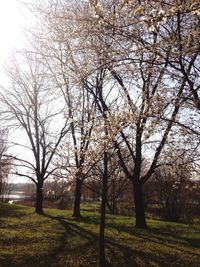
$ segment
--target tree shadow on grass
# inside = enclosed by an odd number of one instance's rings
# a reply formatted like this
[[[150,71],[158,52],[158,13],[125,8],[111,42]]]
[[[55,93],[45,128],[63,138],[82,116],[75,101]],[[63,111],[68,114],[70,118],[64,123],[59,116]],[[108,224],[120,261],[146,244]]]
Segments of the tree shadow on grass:
[[[173,248],[176,244],[176,246],[180,245],[188,247],[187,246],[187,244],[190,245],[195,248],[200,248],[200,239],[195,237],[185,236],[181,236],[178,231],[170,231],[165,228],[154,229],[152,228],[148,228],[144,230],[142,229],[138,229],[133,227],[127,226],[118,225],[110,223],[108,223],[107,226],[115,229],[119,231],[119,233],[121,232],[125,232],[129,234],[132,234],[139,237],[148,239],[149,241],[156,242],[162,244],[162,245],[167,243],[168,246],[173,245]],[[198,234],[200,233],[197,230]]]
[[[99,225],[99,221],[100,219],[98,217],[94,216],[81,216],[80,218],[76,218],[72,217],[71,218],[67,218],[67,221],[76,222],[85,223],[89,225]]]
[[[69,218],[67,220],[63,217],[56,217],[44,215],[52,219],[58,220],[65,230],[64,234],[61,241],[60,246],[54,251],[53,256],[55,260],[60,254],[65,253],[71,253],[75,255],[72,255],[76,257],[76,264],[65,262],[67,267],[76,266],[88,267],[97,266],[98,260],[98,234],[93,232],[76,224],[82,222],[89,224],[97,223],[96,219],[89,220],[89,218],[79,218],[78,220]],[[76,247],[71,246],[71,252],[69,248],[70,246],[70,239],[77,236],[80,242],[76,244]],[[132,254],[132,250],[124,249],[128,255]],[[113,243],[112,245],[108,246],[108,251],[112,250]],[[110,255],[114,255],[116,257],[117,253],[110,253]],[[109,267],[116,266],[109,263],[108,264]],[[79,253],[74,254],[73,250],[77,250],[75,251]],[[83,244],[81,240],[86,240]],[[127,265],[119,265],[122,266],[130,266],[126,264]],[[109,239],[105,242],[109,243]],[[120,246],[120,250],[122,249]],[[138,266],[134,265],[136,267]]]
[[[0,205],[0,218],[14,217],[17,218],[27,215],[27,212],[25,211],[25,207],[22,207],[14,205],[2,203]]]
[[[180,242],[179,244],[177,239],[182,239],[189,242],[187,237],[178,237],[175,232],[171,232],[166,229],[158,229],[139,230],[129,226],[123,226],[123,224],[109,221],[106,226],[106,229],[118,231],[118,237],[113,236],[111,240],[108,235],[106,238],[106,254],[108,263],[106,267],[126,267],[157,266],[168,267],[170,262],[171,266],[191,266],[184,263],[184,260],[181,260],[180,253],[195,257],[195,262],[191,265],[194,267],[198,266],[196,263],[196,258],[200,255],[192,252],[192,248],[185,246]],[[38,255],[29,256],[24,255],[19,264],[12,261],[12,258],[0,259],[0,266],[9,267],[17,267],[21,266],[26,267],[44,267],[48,266],[55,267],[93,267],[97,266],[98,260],[98,233],[96,230],[99,223],[99,218],[96,216],[86,216],[76,220],[74,217],[67,218],[60,216],[52,216],[45,214],[44,216],[56,221],[63,227],[63,232],[57,244],[57,247],[53,246],[51,251],[43,251]],[[18,217],[26,214],[23,208],[9,205],[9,209],[5,206],[0,208],[0,213],[5,217]],[[143,244],[156,244],[160,248],[164,246],[167,248],[160,251],[161,255],[152,249],[143,250]],[[126,240],[124,236],[120,236],[120,233],[129,233],[129,240]],[[137,241],[133,242],[135,237],[140,238],[139,244],[137,248]],[[95,225],[96,227],[90,230],[90,226]],[[169,239],[169,237],[175,237],[174,241]],[[179,265],[175,265],[177,261]]]
[[[182,243],[175,240],[167,240],[168,236],[161,232],[159,237],[155,229],[149,229],[145,230],[139,229],[132,227],[121,227],[121,232],[127,232],[130,236],[130,240],[132,241],[131,250],[129,245],[125,245],[128,244],[128,240],[124,239],[125,243],[118,242],[112,241],[107,242],[107,246],[112,245],[110,250],[113,255],[113,259],[117,258],[117,253],[115,253],[115,248],[118,248],[117,251],[123,251],[123,259],[131,259],[132,265],[128,262],[123,266],[163,266],[172,266],[176,267],[179,266],[191,266],[195,267],[199,266],[200,258],[200,252],[198,252],[191,247],[187,246]],[[189,242],[191,239],[182,237],[182,240]],[[134,243],[134,236],[140,239]],[[112,223],[110,226],[108,223],[107,227],[112,227]],[[177,238],[176,234],[175,236],[171,235],[172,237]],[[194,238],[193,242],[196,240]],[[142,243],[145,245],[143,247]],[[142,251],[142,246],[144,249]],[[119,264],[115,266],[120,266]]]
[[[70,267],[85,266],[89,267],[96,266],[97,253],[98,243],[97,244],[98,237],[96,234],[75,224],[83,220],[84,222],[84,217],[77,220],[73,218],[72,221],[65,218],[61,216],[51,216],[46,214],[43,216],[50,218],[59,222],[64,228],[64,232],[60,240],[60,245],[56,249],[55,248],[45,264],[40,266],[47,266],[47,262],[49,262],[50,266],[61,267],[65,267],[63,266]]]
[[[77,266],[88,267],[97,266],[98,258],[98,234],[93,232],[78,225],[76,220],[72,221],[61,217],[54,217],[46,215],[46,216],[58,221],[64,227],[65,231],[61,241],[60,245],[53,253],[52,258],[54,258],[54,263],[57,262],[57,266],[68,266],[66,267]],[[132,246],[127,245],[125,240],[120,240],[120,242],[114,239],[110,240],[107,236],[106,241],[106,251],[108,262],[107,267],[132,267],[151,266],[150,261],[157,265],[155,266],[169,266],[168,260],[170,259],[175,263],[177,259],[177,255],[170,255],[167,251],[163,253],[162,258],[153,251],[147,252],[134,248],[134,239]],[[65,260],[65,265],[58,265],[58,261],[56,260],[62,253]],[[149,239],[141,234],[141,236],[145,241],[157,243],[162,247],[163,243],[155,241],[156,240]],[[75,237],[77,238],[77,242],[75,246],[71,246],[70,242]],[[83,218],[78,220],[78,222],[83,221],[88,223],[88,218]],[[73,260],[68,262],[68,258],[70,260],[70,255],[72,255],[71,260]],[[54,266],[52,261],[50,266]],[[177,266],[172,264],[171,266]]]
[[[78,219],[72,218],[67,218],[60,216],[52,216],[45,214],[44,216],[58,222],[63,228],[63,232],[58,242],[58,247],[53,246],[51,251],[43,251],[38,255],[29,256],[24,255],[20,262],[21,264],[12,262],[12,258],[0,259],[3,267],[36,267],[44,267],[48,266],[55,267],[93,267],[98,266],[98,232],[95,231],[98,223],[98,217],[89,216]],[[106,247],[107,267],[149,267],[151,266],[168,267],[170,261],[170,266],[182,266],[186,267],[190,266],[181,259],[180,254],[172,253],[168,250],[162,250],[161,255],[152,249],[144,250],[142,246],[137,247],[138,243],[134,240],[134,236],[141,239],[141,244],[151,243],[158,244],[159,247],[166,246],[167,248],[180,249],[183,254],[184,252],[184,245],[183,249],[170,242],[165,244],[162,239],[160,239],[155,229],[150,229],[143,231],[136,229],[133,227],[122,226],[122,224],[108,223],[107,228],[118,230],[119,232],[117,237],[113,236],[111,240],[108,235],[106,238]],[[125,240],[124,236],[120,237],[120,232],[124,232],[130,234],[129,240]],[[96,225],[95,228],[90,229],[90,225]],[[196,260],[193,265],[193,267],[197,267]],[[83,226],[79,224],[84,222]],[[185,251],[186,253],[190,253],[189,251]],[[177,261],[179,265],[175,265]]]
[[[160,240],[164,240],[168,241],[169,237],[173,239],[175,240],[169,240],[171,243],[188,244],[195,248],[200,248],[200,238],[195,237],[185,236],[181,236],[177,230],[177,232],[173,231],[174,232],[167,231],[167,229],[149,229],[149,233],[152,235],[156,235],[154,236],[157,237],[157,235],[162,235],[158,238],[160,238]],[[196,232],[199,234],[200,234],[197,230]],[[181,242],[178,241],[180,240]]]

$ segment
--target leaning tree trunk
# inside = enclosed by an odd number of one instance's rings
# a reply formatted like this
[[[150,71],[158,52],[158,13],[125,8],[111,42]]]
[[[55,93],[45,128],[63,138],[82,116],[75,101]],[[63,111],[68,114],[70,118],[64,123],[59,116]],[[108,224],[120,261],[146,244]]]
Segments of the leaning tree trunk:
[[[143,191],[143,184],[139,181],[133,183],[134,193],[135,212],[136,221],[135,226],[135,227],[140,228],[147,228],[147,226],[145,216],[144,202]]]
[[[81,195],[82,185],[82,180],[80,178],[76,178],[75,196],[74,202],[73,217],[79,218],[81,217],[80,210]]]
[[[107,192],[108,174],[108,157],[107,152],[104,152],[104,168],[103,181],[102,192],[101,211],[100,223],[99,236],[99,265],[100,267],[104,267],[106,266],[105,249],[105,218],[106,210],[107,196]]]
[[[35,212],[42,215],[43,213],[44,215],[43,206],[43,182],[38,182],[36,186],[36,199],[35,208]]]

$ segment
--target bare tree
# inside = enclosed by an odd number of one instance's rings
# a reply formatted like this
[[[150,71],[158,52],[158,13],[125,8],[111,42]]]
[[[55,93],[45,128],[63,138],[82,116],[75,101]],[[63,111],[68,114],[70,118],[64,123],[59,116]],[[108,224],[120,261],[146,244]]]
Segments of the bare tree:
[[[62,140],[68,131],[69,130],[69,126],[67,122],[67,118],[63,117],[63,104],[56,93],[56,87],[53,79],[48,70],[43,63],[40,57],[33,53],[24,53],[21,57],[21,62],[19,63],[15,60],[7,72],[8,77],[10,80],[11,87],[5,87],[1,93],[1,102],[3,106],[5,122],[14,130],[19,129],[22,140],[15,140],[15,145],[24,149],[24,154],[18,155],[12,157],[18,167],[17,175],[26,177],[32,180],[36,186],[36,196],[35,211],[39,214],[43,214],[43,182],[58,168],[53,166],[52,162],[55,157],[56,152]]]
[[[2,201],[8,200],[10,193],[11,195],[12,189],[11,180],[9,175],[11,171],[12,167],[12,160],[6,158],[6,154],[8,147],[8,130],[5,128],[0,131],[0,193]]]

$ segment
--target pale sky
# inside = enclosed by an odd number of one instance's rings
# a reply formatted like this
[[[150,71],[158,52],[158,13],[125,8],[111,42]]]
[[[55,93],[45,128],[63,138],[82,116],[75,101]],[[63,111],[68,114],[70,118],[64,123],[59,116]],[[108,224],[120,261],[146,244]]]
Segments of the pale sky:
[[[0,3],[0,55],[1,63],[8,58],[13,48],[18,47],[16,48],[20,48],[24,44],[22,29],[27,27],[26,26],[30,23],[30,15],[28,11],[29,10],[26,10],[24,5],[18,0],[1,0]]]
[[[0,84],[6,84],[5,76],[3,72],[4,65],[9,62],[9,58],[14,50],[24,47],[25,43],[25,39],[23,33],[24,29],[26,29],[31,23],[32,18],[30,13],[28,9],[23,5],[22,1],[18,0],[0,0]],[[15,179],[15,182],[25,182],[27,178],[20,178]],[[24,0],[25,3],[30,2],[34,0]]]

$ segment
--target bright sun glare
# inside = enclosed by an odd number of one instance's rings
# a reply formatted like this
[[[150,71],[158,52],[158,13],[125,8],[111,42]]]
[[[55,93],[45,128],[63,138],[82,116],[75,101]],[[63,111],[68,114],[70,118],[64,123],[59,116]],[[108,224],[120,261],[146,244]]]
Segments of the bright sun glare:
[[[0,0],[0,84],[6,84],[6,77],[4,73],[4,65],[9,62],[9,58],[12,54],[12,51],[16,48],[20,48],[24,47],[25,39],[23,33],[23,29],[27,27],[31,21],[31,16],[27,9],[20,0]],[[24,182],[28,179],[24,178],[15,178],[15,182]],[[31,0],[25,2],[31,2]],[[17,150],[19,149],[14,149]]]
[[[0,45],[0,57],[1,61],[7,59],[13,48],[23,46],[23,39],[22,28],[26,25],[28,18],[27,20],[25,9],[23,5],[20,1],[16,0],[3,0],[1,1],[0,2],[0,40],[1,38]]]

